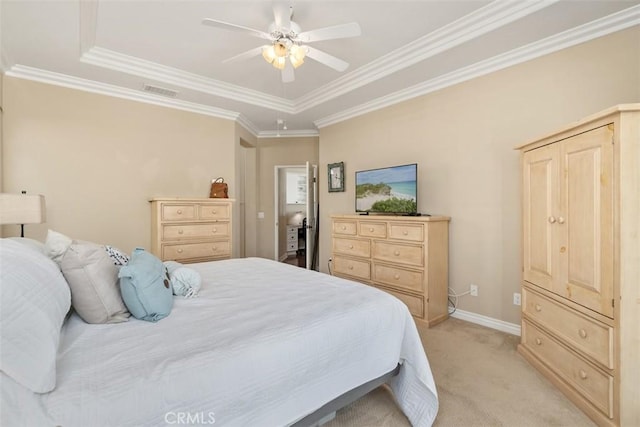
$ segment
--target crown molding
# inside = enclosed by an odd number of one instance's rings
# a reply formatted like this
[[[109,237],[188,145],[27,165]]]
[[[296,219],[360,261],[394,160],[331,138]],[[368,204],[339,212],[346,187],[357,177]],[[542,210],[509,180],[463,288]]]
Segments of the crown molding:
[[[640,24],[640,5],[638,5],[538,41],[451,72],[349,109],[325,117],[313,122],[319,129],[408,100],[484,75],[515,65],[576,45]]]
[[[181,100],[166,98],[144,92],[71,76],[26,66],[20,65],[15,65],[5,73],[8,76],[50,84],[105,95],[166,107],[177,109],[234,121],[238,120],[241,115],[239,113],[205,105]],[[248,130],[256,128],[244,117],[243,124]]]
[[[258,138],[290,138],[297,137],[295,138],[308,137],[318,137],[320,133],[316,130],[312,129],[306,130],[288,130],[272,131],[274,130],[266,131],[260,131],[257,135]]]
[[[99,4],[97,0],[84,0],[79,2],[79,48],[80,56],[90,50],[95,44],[97,28],[97,20]]]
[[[297,113],[329,101],[363,86],[404,69],[431,57],[460,45],[470,40],[499,28],[556,3],[559,0],[547,0],[539,2],[511,2],[495,1],[467,15],[412,42],[357,69],[336,79],[330,83],[314,90],[297,99],[295,103]],[[411,56],[405,53],[411,51]]]
[[[237,118],[236,121],[240,126],[244,127],[247,131],[253,135],[253,136],[258,137],[259,131],[259,130],[244,114],[240,113]]]
[[[291,114],[295,113],[292,101],[260,92],[199,75],[120,53],[111,50],[98,47],[93,47],[80,56],[80,61],[89,64],[161,82],[168,84],[241,102]]]

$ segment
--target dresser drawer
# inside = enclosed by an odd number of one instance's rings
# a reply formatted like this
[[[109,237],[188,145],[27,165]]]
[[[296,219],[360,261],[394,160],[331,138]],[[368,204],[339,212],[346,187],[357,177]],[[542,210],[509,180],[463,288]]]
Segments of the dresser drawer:
[[[355,277],[361,279],[368,280],[371,278],[370,265],[369,261],[356,260],[336,256],[333,261],[333,268],[336,273]]]
[[[202,239],[216,237],[229,236],[229,223],[215,223],[213,224],[196,224],[174,225],[162,225],[163,234],[162,235],[164,240]]]
[[[177,244],[162,245],[162,260],[175,260],[177,261],[194,258],[209,258],[230,256],[230,241],[215,241],[217,242]]]
[[[295,234],[291,233],[288,233],[287,236],[287,241],[290,242],[294,241],[297,242],[298,238],[297,231]]]
[[[372,237],[385,238],[387,234],[387,228],[386,223],[370,222],[359,222],[359,235],[365,237]]]
[[[424,241],[424,228],[423,224],[411,224],[389,222],[389,238],[394,239],[411,241],[420,242]]]
[[[348,255],[365,257],[369,258],[371,253],[370,242],[367,240],[363,240],[340,238],[333,238],[333,251],[339,253]]]
[[[613,378],[599,370],[586,361],[576,355],[544,332],[525,320],[522,324],[522,342],[532,353],[547,365],[561,378],[568,383],[597,408],[610,418],[613,418]]]
[[[412,315],[420,318],[424,318],[424,301],[422,296],[418,296],[408,295],[401,292],[397,292],[386,288],[379,288],[394,296],[403,302],[408,307],[409,311]]]
[[[355,236],[357,233],[357,225],[356,221],[340,220],[333,220],[333,233],[340,235],[348,235]]]
[[[414,245],[391,243],[383,241],[373,241],[373,258],[379,260],[408,265],[419,266],[423,266],[424,258],[424,250],[422,245]]]
[[[378,264],[374,264],[373,271],[373,280],[397,288],[402,288],[408,290],[419,292],[423,292],[424,290],[423,282],[424,274],[422,271],[416,271]]]
[[[196,220],[196,209],[195,205],[181,204],[163,204],[161,208],[162,212],[162,221],[167,221]]]
[[[613,344],[613,328],[599,322],[528,289],[523,286],[523,310],[524,314],[551,331],[577,350],[591,357],[609,369],[614,369]]]
[[[199,219],[206,220],[226,220],[230,219],[230,205],[225,205],[215,204],[198,204],[198,215]]]

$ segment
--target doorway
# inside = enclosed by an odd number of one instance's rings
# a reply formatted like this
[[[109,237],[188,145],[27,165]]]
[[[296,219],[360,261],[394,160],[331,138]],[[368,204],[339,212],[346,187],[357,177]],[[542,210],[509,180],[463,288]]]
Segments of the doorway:
[[[315,268],[314,256],[317,252],[316,242],[317,220],[317,165],[310,165],[307,161],[305,165],[274,166],[275,222],[274,238],[275,244],[275,260],[310,269]]]

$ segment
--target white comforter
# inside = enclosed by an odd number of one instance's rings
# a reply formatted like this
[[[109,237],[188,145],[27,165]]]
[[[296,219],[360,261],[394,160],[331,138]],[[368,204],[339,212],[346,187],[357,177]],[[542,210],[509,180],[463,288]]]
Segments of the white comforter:
[[[434,381],[414,323],[406,307],[399,300],[374,288],[326,275],[259,258],[249,258],[190,265],[203,277],[199,298],[192,299],[176,298],[172,314],[155,324],[133,319],[124,324],[89,325],[73,314],[63,329],[57,364],[57,384],[54,391],[41,395],[30,393],[3,374],[2,381],[2,425],[119,426],[154,426],[178,424],[180,419],[194,424],[224,426],[286,426],[307,415],[341,394],[402,364],[401,372],[390,384],[402,409],[414,426],[430,426],[437,412],[438,402]]]

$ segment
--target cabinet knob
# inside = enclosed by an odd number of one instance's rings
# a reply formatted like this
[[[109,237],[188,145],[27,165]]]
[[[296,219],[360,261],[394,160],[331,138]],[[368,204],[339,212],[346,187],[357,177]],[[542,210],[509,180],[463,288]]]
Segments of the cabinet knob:
[[[374,230],[373,226],[372,228],[371,226],[369,229],[370,232],[373,232]]]
[[[587,333],[586,330],[582,329],[579,329],[579,333],[580,337],[584,339],[585,338],[587,337]]]
[[[399,256],[400,255],[400,251],[396,250],[395,249],[394,254],[395,256]]]
[[[558,222],[559,224],[563,224],[565,223],[565,219],[562,217],[558,217]]]
[[[541,339],[540,338],[536,338],[535,341],[536,345],[541,345],[542,343]]]
[[[403,231],[403,235],[406,235],[404,236],[408,235],[408,231],[406,230],[405,230]]]
[[[353,270],[353,265],[349,265],[348,268],[349,270]]]
[[[535,310],[538,312],[540,312],[542,308],[539,304],[536,304],[535,306]]]
[[[178,232],[178,234],[182,235],[184,232],[182,229],[179,229]]]
[[[217,209],[216,211],[215,209],[211,211],[213,215],[214,214],[217,214]]]
[[[587,374],[584,370],[580,369],[579,371],[579,375],[582,380],[587,379],[588,375]]]
[[[349,245],[349,249],[353,249],[353,245]]]
[[[178,209],[177,212],[177,214],[180,214],[178,215],[182,214],[182,210]]]
[[[213,252],[216,252],[217,250],[217,246],[213,246],[212,249]]]
[[[346,226],[343,225],[341,228],[342,230],[346,230]]]
[[[183,251],[184,250],[180,248],[176,250],[178,251],[177,252],[181,254]]]
[[[399,280],[400,277],[399,274],[395,274],[394,277],[394,279]]]
[[[562,246],[560,249],[560,253],[565,253],[566,251],[566,247]]]
[[[556,218],[552,216],[551,215],[548,219],[548,222],[553,224],[554,223],[556,222]]]
[[[217,232],[217,228],[214,227],[212,232],[215,233]]]

